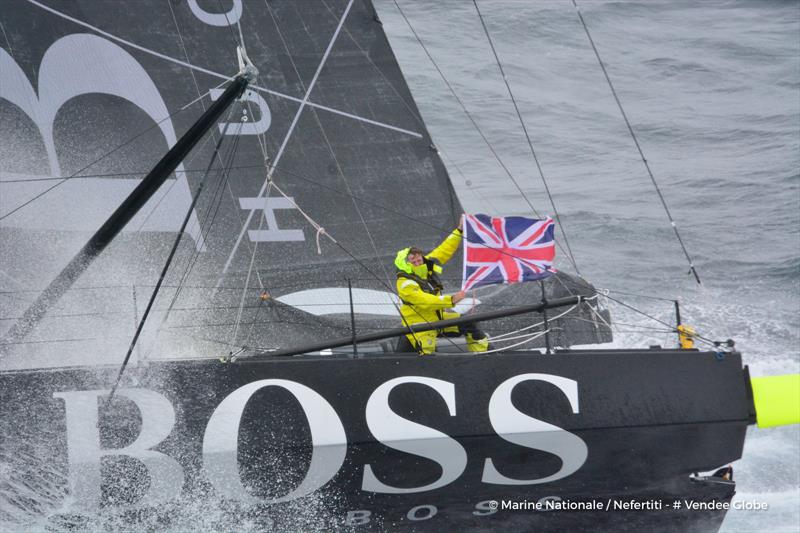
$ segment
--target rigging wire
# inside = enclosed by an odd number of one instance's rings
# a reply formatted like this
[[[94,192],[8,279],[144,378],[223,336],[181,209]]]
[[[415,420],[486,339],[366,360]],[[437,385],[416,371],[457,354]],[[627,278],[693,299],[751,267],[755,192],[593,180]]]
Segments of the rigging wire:
[[[239,32],[239,41],[236,40],[236,35],[233,31],[232,23],[228,17],[228,12],[222,7],[222,3],[218,0],[217,0],[217,4],[224,15],[233,40],[235,45],[240,46],[246,55],[246,48],[244,42],[244,36],[242,33],[241,19],[244,12],[244,5],[242,5],[242,14],[237,18],[236,22]],[[224,182],[228,192],[235,205],[236,200],[230,187],[230,182],[229,178],[230,174],[230,169],[234,159],[231,156],[230,165],[226,167],[225,163],[222,164],[223,170],[225,177],[220,183]],[[220,207],[222,203],[222,195],[220,195],[217,203],[217,207],[211,220],[211,222],[208,226],[208,233],[210,233]],[[196,253],[185,273],[183,279],[185,281],[196,263],[199,256]],[[187,63],[189,63],[189,56],[184,42],[179,29],[177,30]],[[241,100],[245,102],[250,113],[250,116],[254,116],[253,111],[250,105],[250,101],[245,98],[245,95],[242,95]],[[237,138],[237,142],[243,126],[242,122],[240,122],[238,131],[234,134]],[[250,247],[250,242],[246,240],[246,244],[252,255],[255,255],[255,249]],[[256,275],[258,279],[258,284],[263,288],[260,272],[256,271]],[[175,23],[175,27],[178,28],[178,22],[170,5],[170,10]],[[193,72],[192,73],[192,78],[194,81],[195,86],[199,93],[199,88]],[[225,130],[220,133],[221,136],[228,135],[227,126]],[[261,136],[256,135],[260,145],[262,142]],[[172,303],[174,303],[181,289],[178,290]],[[262,144],[262,152],[266,155],[266,149]],[[236,212],[241,223],[241,215],[238,210]],[[263,131],[262,133],[264,137],[263,143],[266,144],[266,137]],[[230,118],[226,119],[226,124],[229,124]],[[261,221],[259,221],[259,228],[261,224]],[[218,154],[217,150],[214,154]],[[216,199],[216,191],[214,197]],[[238,146],[238,141],[235,145]],[[227,172],[224,171],[227,167]],[[231,154],[235,153],[233,150]]]
[[[427,222],[423,219],[415,217],[386,205],[361,197],[350,192],[340,190],[325,183],[314,180],[304,174],[294,171],[288,170],[282,167],[280,169],[276,163],[268,162],[265,164],[274,172],[282,173],[288,176],[299,179],[315,186],[319,187],[336,194],[349,198],[367,205],[387,212],[443,233],[450,231],[450,228],[446,228]],[[243,169],[264,168],[265,163],[255,165],[224,165],[224,168],[231,170]],[[133,175],[141,173],[146,173],[147,171],[104,174],[99,174],[88,176],[81,176],[81,178],[88,177],[98,177],[128,175]],[[189,170],[176,171],[176,173],[206,172],[202,169],[187,169]],[[512,257],[517,257],[512,254],[500,251],[500,253]],[[0,184],[11,182],[12,180],[0,182]],[[70,290],[78,290],[81,288],[74,288]],[[9,291],[12,292],[26,292],[24,291]],[[36,292],[34,289],[27,292]],[[0,291],[1,295],[5,291]]]
[[[702,283],[692,260],[678,230],[677,225],[670,212],[664,197],[656,180],[640,145],[611,80],[604,63],[601,58],[598,50],[592,38],[581,12],[575,0],[571,1],[576,10],[578,16],[610,89],[642,161],[646,169],[650,179],[656,191],[667,216],[690,267],[690,273],[693,274],[698,284]]]
[[[329,152],[333,158],[339,174],[346,187],[355,209],[358,214],[377,259],[380,255],[369,228],[357,203],[342,168],[316,110],[312,108],[312,113],[322,134]],[[268,170],[267,175],[267,180],[270,186],[274,188],[297,208],[310,224],[317,229],[317,240],[319,252],[319,236],[325,234],[354,260],[354,255],[347,250],[331,236],[325,233],[324,229],[312,219],[294,203],[294,201],[275,185],[271,178],[276,167],[270,165],[265,146],[259,143],[263,152],[265,166]],[[285,40],[269,3],[265,0],[265,4],[275,26],[276,30],[300,84],[306,94],[308,91]],[[382,262],[378,262],[384,273],[387,282],[381,281],[379,277],[366,267],[363,262],[356,260],[361,265],[382,284],[388,288],[388,281],[391,277]],[[343,21],[340,19],[338,28],[343,27]],[[252,269],[253,255],[250,268]],[[266,195],[269,196],[269,190]]]
[[[6,32],[4,26],[1,21],[0,24],[0,30],[2,30],[2,32],[8,47],[9,53],[12,57],[13,59],[14,52],[13,48]]]
[[[230,344],[231,348],[235,344],[244,307],[245,299],[248,291],[259,242],[255,241],[251,255],[244,288],[242,289],[240,301],[237,312],[236,321]],[[270,178],[264,197],[264,206],[263,213],[267,213],[271,191],[274,185]],[[261,230],[263,221],[265,216],[259,217],[258,231]]]
[[[415,106],[407,101],[394,84],[375,63],[370,56],[370,53],[362,47],[358,41],[349,31],[346,27],[343,27],[344,32],[350,39],[353,45],[359,49],[365,58],[403,104],[412,118],[416,121],[421,131],[427,131],[427,127]],[[464,182],[468,182],[464,173],[456,162],[447,154],[443,148],[434,145],[431,138],[431,147],[437,154],[440,153],[450,161],[450,163],[461,177]],[[322,0],[323,4],[333,16],[334,12],[325,0]],[[382,23],[373,7],[374,20],[382,25]],[[473,194],[477,194],[474,190],[470,190]]]
[[[214,158],[212,157],[208,170],[199,183],[198,189],[188,209],[181,226],[178,231],[175,241],[162,269],[158,280],[140,320],[136,331],[130,343],[129,347],[108,398],[109,402],[113,399],[115,392],[119,385],[132,353],[136,345],[151,310],[175,255],[178,249],[185,230],[190,220],[195,207],[200,197],[209,175],[213,164]],[[225,136],[221,136],[216,148],[218,150]],[[238,140],[238,137],[234,139],[234,147]]]
[[[651,295],[642,294],[611,289],[601,289],[604,291],[608,291],[614,293],[630,296],[633,296],[650,299],[661,301],[671,302],[675,302],[677,298],[667,298]]]
[[[391,213],[408,220],[439,231],[443,233],[451,231],[450,228],[443,228],[437,225],[427,222],[422,219],[407,214],[401,211],[395,210],[390,207],[356,195],[351,192],[345,192],[330,186],[324,183],[313,180],[303,174],[277,167],[277,165],[270,164],[274,171],[294,177],[330,191],[336,194],[342,195],[365,204],[385,211]],[[512,253],[501,250],[495,250],[502,255],[506,255],[510,257],[518,257]],[[485,245],[486,244],[474,238],[471,242],[478,244]]]
[[[121,177],[119,176],[135,176],[148,173],[150,170],[132,170],[134,171],[108,173],[86,174],[79,176],[81,179],[92,178]],[[54,181],[63,180],[65,177],[49,177],[45,178],[32,178],[1,180],[0,185],[11,183],[33,182],[46,181]],[[206,169],[177,169],[172,173],[179,174],[201,173]],[[234,169],[260,168],[264,165],[245,165],[232,167]],[[208,142],[207,138],[202,147]]]
[[[250,261],[244,287],[242,288],[240,302],[238,308],[232,335],[228,345],[231,350],[228,355],[233,355],[232,349],[235,344],[241,322],[243,311],[245,307],[245,300],[251,277],[258,247],[258,241],[250,248],[249,240],[245,239],[250,250]],[[269,159],[267,151],[267,144],[265,132],[261,132],[256,137],[263,159],[263,167],[266,171],[266,180],[267,186],[264,195],[264,207],[262,214],[259,218],[258,231],[262,229],[266,215],[273,186],[272,177],[272,169],[268,167]],[[237,21],[240,43],[244,50],[244,40],[240,23],[241,16]],[[264,285],[260,276],[260,271],[256,269],[257,280],[260,288],[263,294],[264,289]],[[249,100],[245,99],[245,103],[250,114],[250,116],[254,116],[252,110]],[[244,226],[249,225],[250,217],[244,223],[239,216],[240,222]],[[233,35],[233,32],[226,11],[225,16]],[[272,17],[272,14],[268,4],[265,3]],[[263,300],[259,300],[259,305],[263,304]],[[260,310],[256,311],[256,318]],[[297,69],[294,66],[296,74]]]
[[[375,70],[384,80],[398,98],[404,105],[409,113],[422,128],[426,129],[424,122],[418,112],[400,93],[395,86],[375,63],[370,56],[369,52],[365,50],[353,36],[346,27],[342,29],[351,40],[352,44],[360,50],[364,57],[371,64]],[[330,13],[335,16],[333,11],[325,0],[321,0],[323,4]],[[382,25],[379,19],[375,21]],[[374,17],[377,17],[377,13],[375,13]]]
[[[276,162],[280,160],[295,128],[306,105],[312,89],[321,73],[338,35],[352,6],[354,0],[349,0],[344,12],[338,23],[336,30],[333,35],[314,74],[309,87],[305,92],[304,98],[300,101],[300,105],[297,110],[286,134],[277,152],[276,158]],[[235,244],[224,265],[222,271],[223,276],[227,271],[237,251],[243,237],[252,219],[255,210],[249,210],[244,224],[243,224]],[[269,172],[266,179],[257,194],[258,197],[262,196],[267,187],[267,183],[271,176]],[[265,160],[268,156],[264,153]],[[218,283],[222,282],[221,276]],[[265,1],[265,5],[269,8],[269,6]]]
[[[205,235],[204,240],[207,240],[216,221],[223,201],[223,189],[230,183],[230,164],[233,160],[239,143],[234,142],[223,160],[217,151],[211,156],[216,158],[220,164],[220,169],[216,170],[219,174],[220,178],[216,188],[211,196],[205,218]],[[183,277],[184,282],[192,272],[200,256],[200,250],[196,250],[193,256],[191,257]],[[238,131],[235,135],[238,141]]]
[[[186,46],[174,11],[172,6],[172,2],[168,1],[167,3],[178,35],[180,44],[187,64],[191,64]],[[188,69],[197,93],[199,95],[201,94],[199,86],[193,69]],[[205,110],[205,104],[201,102],[204,112]]]
[[[515,186],[520,194],[537,218],[542,218],[510,170],[501,158],[473,116],[468,110],[462,100],[458,95],[453,87],[414,28],[407,16],[400,6],[397,0],[393,1],[415,38],[461,108],[483,140],[498,163]],[[565,254],[570,260],[577,273],[580,273],[571,253]],[[556,241],[557,245],[562,252],[565,251],[558,239]],[[456,166],[459,173],[464,176],[463,172]]]
[[[237,40],[237,36],[233,29],[233,25],[228,16],[228,11],[224,9],[221,0],[217,0],[217,4],[221,13],[223,14],[227,23],[227,26],[230,31],[233,40],[236,45],[241,46],[244,51],[245,49],[243,38],[241,31],[241,27],[239,26],[239,40]],[[239,25],[239,20],[241,19],[241,15],[237,21],[237,25]],[[242,10],[244,9],[244,5],[242,5]]]
[[[607,294],[603,294],[603,297],[611,300],[627,308],[661,324],[671,329],[671,333],[678,333],[677,327],[671,324],[653,316],[631,305],[612,297]],[[718,341],[714,341],[714,340],[695,332],[692,336],[696,339],[711,345],[717,345]]]
[[[207,92],[163,118],[116,147],[97,158],[69,176],[61,178],[59,182],[53,185],[24,202],[20,205],[0,217],[1,221],[45,195],[69,180],[77,177],[81,179],[80,173],[90,167],[131,143],[137,139],[155,128],[165,121],[170,119],[194,104],[203,99],[208,92]],[[227,82],[227,80],[216,86],[218,87]]]
[[[191,105],[197,101],[197,99],[186,106],[184,108],[180,109],[171,115],[169,116],[172,116],[176,114],[184,109],[190,105]],[[357,199],[357,197],[350,192],[346,193],[344,194],[346,194],[352,198],[355,199]],[[573,264],[577,271],[577,265],[574,264],[574,260],[572,257],[571,250],[570,252],[570,257],[573,261]],[[122,147],[123,145],[117,148],[117,149],[113,150],[104,156],[103,157],[107,157],[106,156],[111,154],[114,151]],[[182,36],[181,38],[181,43],[184,49],[184,53],[186,53],[185,45],[183,43]],[[63,179],[65,182],[68,178],[69,180],[69,177],[67,178],[52,178],[55,179]],[[97,160],[86,167],[83,168],[87,168],[97,162]],[[198,197],[199,195],[199,194],[202,189],[202,184],[201,182],[201,187],[198,191]],[[204,95],[203,95],[198,98],[201,102],[202,104],[202,100],[201,100]],[[241,39],[241,26],[239,26],[240,37]],[[499,62],[499,58],[498,60],[498,64],[500,67],[502,72],[502,67]],[[11,213],[8,214],[1,218],[0,219],[1,220],[7,216],[11,214]],[[167,119],[164,119],[155,125],[161,124],[159,123],[162,122]],[[339,245],[339,243],[334,240],[335,243],[341,247],[341,245]],[[54,188],[61,184],[62,183],[60,183],[53,187]],[[334,156],[334,160],[336,158],[335,154],[332,153],[332,154]],[[179,291],[182,286],[183,285],[179,285]],[[207,174],[210,169],[210,168],[206,170]],[[217,146],[217,151],[219,148],[219,143]],[[216,151],[215,150],[215,154],[218,158],[219,157],[216,153]],[[82,169],[77,172],[79,173],[84,169]],[[252,258],[251,260],[251,269],[252,267]],[[146,131],[150,131],[148,130],[147,130],[144,132],[142,132],[142,134],[145,133]],[[477,2],[475,5],[477,10]],[[417,115],[412,115],[416,118],[419,118],[415,116]],[[356,258],[351,255],[352,258],[355,259]],[[180,30],[178,30],[179,34],[180,37]],[[481,17],[481,22],[483,22],[483,20]],[[249,102],[247,103],[248,107],[249,107]],[[203,108],[205,108],[205,106],[203,103]],[[325,135],[325,133],[323,130],[323,135]],[[222,139],[220,139],[220,144],[222,141]],[[134,140],[135,138],[134,136],[134,139],[131,139],[131,141]],[[263,145],[262,144],[262,149],[264,149]],[[494,51],[494,47],[492,45],[492,47]],[[267,196],[269,196],[269,193],[267,193]],[[531,208],[533,209],[533,207],[531,204]],[[484,29],[486,29],[485,26],[484,24]],[[196,82],[195,80],[195,85],[197,85]],[[245,285],[245,289],[247,286],[248,285]],[[173,14],[173,19],[174,17],[174,12]],[[488,31],[487,33],[487,38],[488,36]],[[187,56],[187,61],[188,59],[188,54]],[[523,123],[523,128],[525,127]],[[526,132],[526,137],[527,135],[527,130]],[[326,142],[327,140],[327,135],[326,137]],[[337,162],[337,167],[338,165],[338,160]],[[537,162],[537,167],[538,165],[538,160]],[[348,187],[348,192],[349,190],[349,185]],[[216,210],[215,212],[215,217],[216,215]],[[373,249],[374,247],[374,242],[373,244]],[[113,390],[112,392],[112,397],[113,395]],[[530,144],[530,138],[528,141],[529,141]],[[85,176],[80,176],[83,177],[87,177]],[[205,177],[202,179],[205,180]],[[347,182],[344,183],[347,185]],[[369,230],[366,231],[369,233]],[[255,251],[252,253],[255,254]],[[399,10],[399,6],[398,4],[398,8]],[[170,5],[170,9],[172,9],[171,7]],[[176,20],[176,24],[177,26],[177,22]],[[495,55],[496,57],[496,53],[495,51]],[[437,65],[437,69],[438,71],[438,67]],[[403,100],[404,102],[405,104],[405,100]],[[515,106],[516,108],[516,104],[515,102]],[[520,115],[520,119],[521,121],[521,117]],[[236,140],[238,141],[238,137]],[[259,137],[259,141],[261,140]],[[531,148],[532,149],[533,149],[532,145]],[[535,155],[534,153],[534,157],[536,157]],[[341,173],[341,169],[340,167],[340,171]],[[199,169],[196,171],[200,171]],[[183,172],[187,172],[189,171],[185,171]],[[45,191],[45,193],[47,192],[49,191]],[[549,192],[548,190],[548,194],[549,196]],[[552,203],[552,199],[551,197],[551,201]],[[23,207],[25,206],[22,206],[19,208]],[[363,222],[363,218],[362,216],[362,220]],[[413,217],[409,217],[407,218],[411,218]],[[213,220],[212,218],[212,222],[213,224]],[[364,265],[362,264],[362,266],[366,266]],[[385,272],[385,268],[384,266],[384,270]],[[431,60],[433,61],[432,57]],[[420,44],[422,44],[421,41]],[[393,87],[392,87],[393,89],[395,88]],[[459,103],[461,103],[460,100]],[[349,252],[348,255],[350,255]],[[366,270],[369,271],[369,269]],[[194,79],[194,74],[193,77]],[[505,79],[505,74],[504,77]],[[449,87],[449,82],[448,85]],[[509,90],[510,92],[510,87]],[[198,91],[199,93],[199,88]],[[513,94],[512,97],[513,99]],[[465,111],[466,113],[466,108]],[[169,118],[171,117],[166,117]],[[151,129],[153,128],[148,128]],[[330,148],[330,143],[329,146]],[[459,171],[460,173],[460,168]],[[73,177],[75,176],[70,176]],[[524,197],[524,192],[523,195]],[[218,206],[219,208],[219,203]],[[566,234],[565,237],[566,239]],[[377,249],[376,252],[377,254]],[[157,292],[158,288],[156,291]],[[207,140],[206,142],[208,142]],[[102,156],[101,158],[102,160]],[[401,12],[402,14],[402,11]],[[405,15],[404,16],[405,18]],[[238,25],[238,22],[237,23]],[[413,32],[413,29],[412,30]],[[587,31],[588,33],[588,30]],[[427,53],[427,50],[426,51]],[[290,57],[291,59],[291,56]],[[295,69],[296,71],[296,68]],[[446,82],[446,79],[445,80]],[[451,89],[452,91],[452,88]],[[613,88],[612,89],[613,91]],[[455,93],[454,94],[455,96]],[[456,96],[457,98],[457,95]],[[402,97],[401,98],[402,100]],[[519,116],[519,113],[518,114]],[[321,128],[321,125],[320,126]],[[476,126],[477,128],[477,125]],[[482,132],[481,133],[482,135]],[[488,141],[487,142],[488,144]],[[637,144],[638,146],[638,143]],[[98,160],[99,162],[99,159]],[[230,170],[230,167],[229,168]],[[541,172],[541,169],[540,170]],[[463,176],[463,173],[462,174]],[[544,180],[544,177],[543,178]],[[545,185],[546,187],[546,184]],[[285,197],[285,194],[284,195]],[[526,199],[527,201],[527,198]],[[191,209],[190,210],[191,212]],[[534,211],[535,213],[535,210]],[[557,216],[557,213],[556,214]],[[538,214],[537,215],[538,217]],[[560,221],[559,222],[560,224]],[[210,226],[209,227],[210,229]],[[562,228],[563,230],[563,227]],[[676,231],[677,233],[677,230]],[[568,244],[567,245],[568,247]],[[258,271],[257,272],[258,274]],[[698,280],[699,282],[699,279]],[[126,359],[127,361],[127,358]],[[120,375],[121,377],[121,374]],[[115,386],[116,388],[116,385]]]
[[[496,50],[485,22],[477,3],[477,0],[472,0],[484,31],[508,92],[526,139],[533,158],[543,183],[556,219],[564,236],[564,240],[569,256],[577,274],[581,275],[574,258],[563,223],[562,223],[537,155],[521,113]]]
[[[142,230],[150,219],[156,212],[161,204],[168,196],[179,180],[175,179],[170,182],[167,189],[157,200],[155,204],[146,215],[139,226],[136,231],[139,236],[139,241],[143,242]],[[204,149],[206,145],[212,138],[210,135],[205,141],[192,151],[194,152],[189,160],[191,162]],[[198,247],[202,246],[203,240],[199,240],[195,243]],[[187,182],[186,183],[188,189],[189,187],[188,178],[186,178]]]
[[[219,150],[225,136],[224,133],[217,142],[215,149],[209,162],[207,173],[216,159],[222,165],[220,179],[211,197],[205,219],[205,235],[202,240],[207,241],[217,216],[222,200],[221,188],[229,181],[230,173],[226,164],[233,161],[235,152],[238,145],[238,134],[234,140],[224,160],[219,157]],[[180,277],[174,294],[156,330],[156,337],[147,356],[148,358],[156,346],[160,333],[170,314],[174,310],[174,306],[184,289],[185,285],[199,258],[200,250],[196,248],[187,263],[183,273]],[[233,111],[232,107],[225,121],[230,121]],[[213,209],[213,215],[209,216]],[[202,236],[203,227],[200,231]]]
[[[545,330],[545,331],[537,333],[528,337],[527,339],[514,344],[494,349],[481,352],[482,355],[494,353],[507,351],[513,348],[526,344],[543,336],[552,331],[552,327]]]
[[[327,148],[333,159],[339,174],[348,192],[352,194],[352,190],[343,170],[340,162],[333,148],[329,138],[316,109],[312,109],[312,113],[323,137]],[[273,12],[266,0],[264,1],[275,24],[276,30],[279,36],[297,76],[300,84],[305,93],[307,90],[306,85],[303,81],[281,31],[275,20]],[[376,257],[380,256],[378,249],[371,232],[362,212],[357,203],[353,201],[353,205],[363,226]],[[388,282],[391,278],[384,265],[381,261],[380,264]]]
[[[602,295],[608,299],[613,301],[629,309],[642,315],[663,325],[670,328],[673,328],[673,325],[651,315],[631,305],[621,301],[606,294]]]

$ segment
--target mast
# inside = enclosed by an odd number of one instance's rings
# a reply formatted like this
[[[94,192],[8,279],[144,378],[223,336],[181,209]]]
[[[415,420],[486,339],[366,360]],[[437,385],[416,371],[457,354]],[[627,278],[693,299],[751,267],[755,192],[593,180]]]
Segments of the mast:
[[[61,272],[57,275],[0,341],[2,345],[18,342],[26,337],[38,324],[51,306],[57,302],[126,225],[140,210],[163,184],[170,175],[233,102],[242,95],[249,83],[255,80],[258,72],[241,48],[237,48],[240,71],[228,85],[223,93],[200,117],[163,157],[86,243]]]

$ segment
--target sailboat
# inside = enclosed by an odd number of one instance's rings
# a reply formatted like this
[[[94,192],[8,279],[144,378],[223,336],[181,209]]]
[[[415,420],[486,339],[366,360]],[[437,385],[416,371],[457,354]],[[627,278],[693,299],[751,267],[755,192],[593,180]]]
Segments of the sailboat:
[[[20,0],[0,13],[6,40],[0,49],[0,106],[12,131],[4,142],[0,228],[6,263],[3,268],[4,314],[18,318],[4,323],[0,380],[4,471],[11,473],[0,487],[2,518],[7,524],[87,527],[110,520],[142,526],[181,527],[178,509],[188,505],[194,517],[212,505],[233,517],[280,529],[513,528],[638,530],[643,527],[708,531],[719,527],[736,487],[727,465],[741,456],[746,428],[758,418],[749,374],[736,351],[580,349],[570,347],[611,341],[610,316],[589,281],[561,272],[541,283],[491,287],[477,292],[459,309],[472,318],[506,315],[485,325],[491,336],[529,328],[522,351],[507,348],[484,356],[468,353],[455,340],[447,344],[448,354],[427,358],[393,351],[399,327],[392,263],[396,251],[413,243],[429,250],[454,228],[462,211],[439,153],[425,127],[370,0],[254,4],[233,0],[224,12],[199,2],[154,2],[121,17],[116,2]],[[161,179],[126,224],[104,235],[103,247],[89,245],[146,179]],[[671,506],[680,498],[709,505],[704,514]],[[198,116],[211,131],[203,137]]]

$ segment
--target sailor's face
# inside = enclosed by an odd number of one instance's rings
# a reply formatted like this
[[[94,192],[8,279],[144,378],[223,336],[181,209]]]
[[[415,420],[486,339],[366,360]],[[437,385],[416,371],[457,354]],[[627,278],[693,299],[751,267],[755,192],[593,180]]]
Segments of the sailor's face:
[[[414,266],[421,266],[423,263],[423,258],[421,254],[409,254],[407,257],[407,262]]]

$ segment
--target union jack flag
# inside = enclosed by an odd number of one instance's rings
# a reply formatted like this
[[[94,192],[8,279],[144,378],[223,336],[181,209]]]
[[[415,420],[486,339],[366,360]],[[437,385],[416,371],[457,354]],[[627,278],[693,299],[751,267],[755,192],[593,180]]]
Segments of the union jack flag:
[[[490,284],[512,283],[542,279],[556,272],[552,265],[555,256],[554,223],[550,217],[540,220],[515,216],[503,217],[492,217],[482,214],[465,215],[464,265],[462,290]]]

